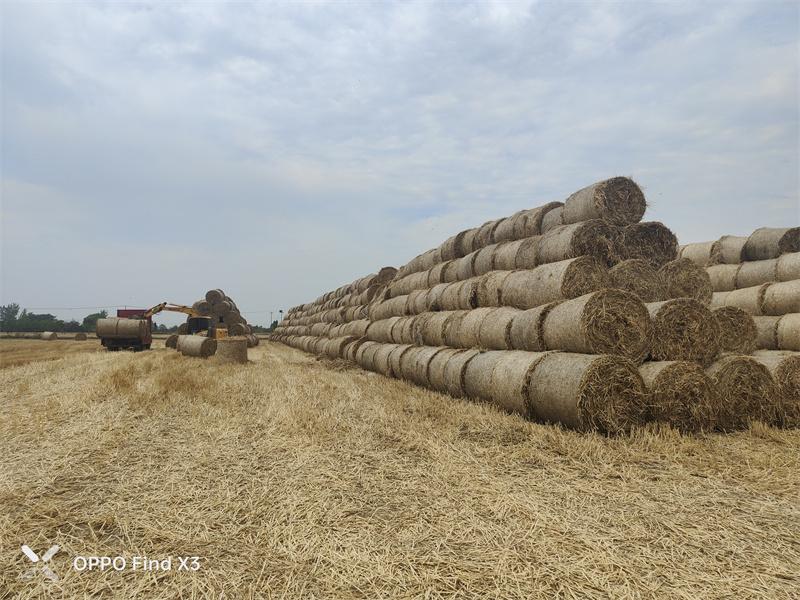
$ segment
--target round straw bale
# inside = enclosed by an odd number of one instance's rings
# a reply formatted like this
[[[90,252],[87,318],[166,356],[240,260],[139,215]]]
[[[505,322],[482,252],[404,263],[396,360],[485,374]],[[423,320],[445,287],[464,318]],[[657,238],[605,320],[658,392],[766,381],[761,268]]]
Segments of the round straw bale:
[[[732,355],[724,355],[705,370],[715,385],[720,407],[718,423],[721,430],[732,430],[746,428],[751,420],[759,420],[769,423],[775,422],[782,403],[778,395],[775,383],[768,369],[752,357]]]
[[[473,266],[473,271],[476,276],[480,276],[495,270],[495,254],[498,249],[498,244],[492,244],[487,246],[486,246],[477,252]]]
[[[392,377],[400,379],[402,377],[401,368],[401,361],[403,354],[412,348],[414,348],[414,346],[410,344],[395,344],[389,356],[389,363]]]
[[[800,252],[784,254],[777,259],[777,267],[776,269],[777,281],[787,281],[800,279]]]
[[[434,287],[436,285],[444,282],[444,278],[443,280],[445,270],[451,261],[447,261],[436,265],[431,269],[427,273],[427,281],[425,287],[430,288]]]
[[[495,230],[500,224],[501,220],[493,220],[485,223],[480,227],[473,242],[473,250],[478,250],[483,248],[494,242],[494,234]]]
[[[443,328],[443,336],[446,346],[459,347],[458,338],[461,328],[462,321],[470,311],[466,310],[448,311],[449,316],[445,321]]]
[[[504,410],[521,414],[527,417],[529,413],[528,400],[532,373],[539,362],[548,353],[542,352],[507,351],[502,353],[493,370],[492,369],[490,392],[492,402]]]
[[[428,366],[428,378],[430,388],[436,391],[447,393],[447,383],[445,377],[445,369],[447,364],[451,358],[460,353],[467,352],[471,352],[468,350],[449,348],[440,348],[440,351],[433,356]]]
[[[764,300],[767,289],[771,284],[761,284],[763,285],[747,288],[739,289],[728,292],[716,292],[712,295],[712,299],[710,304],[711,308],[718,308],[724,306],[734,306],[740,308],[749,314],[754,316],[764,314],[763,310]]]
[[[370,340],[382,343],[392,343],[392,329],[396,323],[400,320],[400,317],[390,317],[390,318],[374,321],[367,327],[366,335]]]
[[[783,317],[777,316],[752,316],[757,331],[756,346],[758,349],[769,350],[779,350],[778,335],[778,327],[779,323]]]
[[[646,395],[643,381],[634,364],[623,357],[607,355],[592,355],[555,352],[545,354],[534,368],[529,389],[529,405],[532,417],[542,421],[560,423],[567,427],[583,431],[595,429],[606,433],[615,433],[627,431],[633,426],[641,423],[644,412]]]
[[[416,367],[416,362],[417,356],[423,348],[423,347],[412,345],[406,351],[402,353],[399,359],[399,372],[395,374],[400,378],[407,381],[412,381]]]
[[[228,334],[231,336],[242,336],[246,334],[244,326],[240,323],[233,323],[228,325]]]
[[[464,257],[457,260],[456,273],[456,281],[462,281],[475,276],[474,264],[479,250],[477,250]]]
[[[564,301],[553,307],[545,317],[542,328],[545,349],[594,354],[611,354],[623,356],[637,362],[642,362],[649,353],[651,325],[647,308],[635,294],[615,289],[606,289],[590,293],[575,299]]]
[[[87,334],[82,332],[80,332],[75,334],[74,339],[77,341],[86,341],[87,339]]]
[[[453,355],[447,362],[444,369],[444,373],[445,391],[453,397],[463,397],[465,394],[464,381],[464,376],[467,366],[472,359],[480,354],[480,350],[471,349],[462,351]]]
[[[519,312],[513,318],[509,332],[509,337],[512,348],[516,350],[541,351],[545,351],[545,346],[543,334],[543,323],[547,315],[559,302],[555,302]]]
[[[746,260],[762,260],[774,258],[786,253],[800,252],[800,227],[782,228],[774,228],[764,227],[756,230],[749,237],[744,247],[744,256]]]
[[[375,371],[374,358],[377,352],[384,344],[378,343],[370,344],[364,343],[356,353],[356,359],[358,363],[364,370]]]
[[[678,246],[676,235],[660,222],[643,222],[623,227],[619,236],[616,251],[619,260],[624,260],[634,258],[647,260],[652,264],[659,267],[677,258]]]
[[[562,217],[563,217],[564,206],[559,206],[553,208],[546,213],[545,214],[542,220],[541,227],[541,232],[545,233],[555,228],[565,224]]]
[[[644,214],[646,207],[646,202],[643,192],[634,181],[626,177],[616,177],[595,183],[570,195],[565,202],[563,217],[564,223],[574,223],[598,218],[606,220],[616,225],[625,225],[638,222]]]
[[[494,271],[483,276],[479,281],[477,302],[478,306],[484,307],[491,306],[500,306],[503,304],[501,296],[501,289],[506,278],[513,272],[509,271]]]
[[[764,315],[777,316],[795,313],[800,313],[800,280],[793,280],[795,281],[780,282],[768,284],[764,292],[762,304],[762,311]]]
[[[479,333],[482,322],[494,309],[492,308],[477,308],[468,311],[461,321],[457,323],[458,331],[451,334],[454,336],[455,343],[454,346],[464,348],[478,347]]]
[[[609,280],[608,271],[601,262],[594,258],[586,256],[539,266],[535,269],[512,272],[503,282],[500,291],[500,298],[504,305],[527,309],[559,300],[578,297],[592,291],[608,286]]]
[[[232,337],[217,340],[217,346],[213,361],[219,363],[232,363],[243,364],[248,362],[248,357],[247,353],[248,345],[246,338]]]
[[[441,305],[443,310],[466,310],[478,307],[478,289],[480,280],[476,278],[451,284],[443,291],[441,298]]]
[[[409,296],[405,295],[375,303],[370,305],[369,312],[369,318],[374,321],[396,316],[403,316],[407,314]]]
[[[492,372],[504,353],[500,351],[488,351],[479,354],[472,358],[466,365],[464,372],[464,392],[467,397],[483,399],[488,401],[492,400]]]
[[[458,281],[458,272],[461,258],[443,263],[442,269],[440,277],[442,283],[449,283]]]
[[[719,330],[719,344],[721,352],[731,352],[741,354],[749,354],[754,351],[756,347],[757,333],[756,326],[752,316],[737,307],[721,307],[712,310],[715,319]]]
[[[592,256],[605,263],[609,263],[613,255],[617,236],[615,230],[608,224],[600,220],[593,220],[557,227],[549,231],[539,239],[537,250],[537,261],[542,264],[551,263],[582,256]]]
[[[734,290],[737,286],[737,275],[741,265],[727,264],[721,264],[708,267],[705,267],[711,282],[713,292],[725,292]]]
[[[781,394],[782,404],[781,410],[778,416],[778,423],[785,426],[796,427],[800,424],[800,354],[777,351],[759,351],[753,358],[766,367],[770,372]]]
[[[688,259],[676,259],[665,264],[658,270],[664,283],[666,299],[679,298],[693,298],[705,304],[710,303],[713,291],[710,277],[704,268],[698,266]]]
[[[398,270],[394,267],[390,266],[386,266],[381,268],[371,281],[371,285],[381,285],[386,284],[392,280],[396,277]]]
[[[365,363],[364,353],[371,348],[379,346],[380,344],[379,342],[367,341],[363,341],[356,349],[354,355],[355,362],[363,368]]]
[[[740,264],[744,259],[744,247],[748,237],[725,235],[718,240],[719,261],[724,264]]]
[[[464,236],[462,240],[462,245],[464,252],[463,257],[480,248],[475,243],[479,228],[474,228],[465,231]]]
[[[440,253],[443,261],[450,261],[463,256],[469,252],[464,252],[463,241],[467,231],[461,231],[444,242],[440,247]]]
[[[444,349],[443,347],[420,346],[418,351],[414,352],[412,356],[413,357],[411,369],[408,374],[411,382],[423,387],[430,387],[429,373],[430,365],[436,355]]]
[[[193,311],[198,314],[203,316],[207,316],[211,314],[211,303],[205,300],[199,300],[192,305]]]
[[[707,242],[692,243],[681,246],[679,256],[681,258],[687,258],[699,266],[705,267],[716,265],[721,263],[721,258],[719,241],[711,241]]]
[[[715,426],[719,408],[715,391],[711,381],[701,366],[690,361],[659,361],[645,363],[638,368],[648,392],[649,418],[656,421],[665,421],[683,431],[711,430]]]
[[[168,336],[165,341],[165,347],[168,348],[176,349],[179,336],[177,334],[173,334],[169,336]]]
[[[517,228],[522,228],[522,224],[518,223],[526,217],[526,211],[522,210],[509,217],[500,220],[494,232],[494,242],[506,242],[518,239],[518,236],[514,235]]]
[[[610,283],[612,287],[634,293],[644,302],[653,302],[663,300],[665,296],[664,281],[656,268],[651,265],[648,261],[640,259],[628,259],[617,264],[609,270]]]
[[[344,357],[348,360],[352,362],[356,362],[356,354],[361,345],[367,342],[366,338],[360,337],[346,345],[344,352]]]
[[[393,376],[390,359],[390,354],[398,347],[393,344],[381,344],[374,354],[372,361],[375,371],[385,376],[389,377]]]
[[[259,345],[260,341],[258,337],[256,335],[252,334],[246,334],[247,346],[249,348],[254,347]]]
[[[682,360],[696,361],[706,364],[710,363],[719,352],[719,338],[716,320],[710,310],[694,299],[681,298],[661,302],[645,304],[652,320],[651,354],[652,358],[659,361]]]
[[[188,356],[206,358],[214,355],[217,349],[217,340],[215,339],[197,335],[180,336],[178,347],[180,351],[184,356]]]
[[[46,331],[39,334],[40,339],[44,340],[49,341],[57,340],[58,338],[57,334],[54,332],[48,332]]]
[[[213,289],[206,292],[205,296],[205,300],[211,305],[222,302],[225,298],[225,294],[222,290],[218,289]]]
[[[551,202],[536,208],[523,211],[523,216],[519,217],[515,220],[514,233],[514,239],[521,239],[527,237],[542,235],[542,222],[545,215],[554,208],[564,205],[560,202]]]
[[[445,311],[446,312],[428,313],[426,316],[419,324],[415,324],[416,328],[415,335],[415,343],[421,345],[438,346],[442,346],[446,345],[444,337],[444,327],[447,320],[452,316],[453,312]]]
[[[498,308],[492,308],[483,319],[479,327],[478,334],[478,345],[482,348],[498,350],[509,350],[512,348],[511,341],[511,325],[515,317],[523,311],[515,308],[507,307],[502,307]]]
[[[430,291],[429,289],[417,289],[409,293],[406,308],[406,312],[413,315],[418,315],[428,311],[428,304],[427,297]]]
[[[778,259],[770,259],[768,260],[745,262],[739,265],[735,282],[736,288],[743,288],[756,286],[765,283],[778,281]]]
[[[211,305],[211,312],[213,315],[220,316],[224,317],[230,313],[232,309],[232,305],[226,300],[222,300],[218,302]]]
[[[494,269],[499,270],[532,269],[537,266],[536,250],[538,243],[538,237],[532,237],[510,242],[499,244],[494,254]]]
[[[776,337],[778,349],[783,350],[800,351],[800,314],[788,314],[781,317],[776,326]]]
[[[413,336],[415,319],[414,317],[409,317],[407,318],[401,318],[392,329],[392,340],[394,343],[405,344],[413,344],[414,340]]]

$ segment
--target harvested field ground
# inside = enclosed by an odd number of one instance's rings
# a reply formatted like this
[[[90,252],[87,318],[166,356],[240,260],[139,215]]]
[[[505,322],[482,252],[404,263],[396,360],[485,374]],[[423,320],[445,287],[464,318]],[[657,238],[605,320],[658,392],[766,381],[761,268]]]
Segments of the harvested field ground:
[[[790,598],[800,589],[800,431],[757,426],[733,435],[683,436],[672,430],[643,430],[623,439],[584,435],[527,422],[484,405],[459,401],[335,362],[323,362],[292,348],[267,342],[250,350],[251,365],[215,365],[162,349],[137,354],[97,352],[97,342],[1,341],[0,389],[0,597],[215,598],[294,597],[345,598],[475,597],[480,598],[577,597],[586,598]],[[76,555],[202,556],[198,572],[75,572],[70,563]],[[31,565],[19,550],[24,542],[41,554],[54,543],[62,547],[51,563],[61,581],[18,578]]]

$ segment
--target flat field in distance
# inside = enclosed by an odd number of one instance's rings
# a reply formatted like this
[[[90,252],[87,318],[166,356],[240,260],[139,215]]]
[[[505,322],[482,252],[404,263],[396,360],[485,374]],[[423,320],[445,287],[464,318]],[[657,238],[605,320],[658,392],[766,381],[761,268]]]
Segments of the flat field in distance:
[[[513,598],[551,597],[610,598],[790,598],[800,586],[800,432],[755,425],[739,434],[684,436],[670,429],[650,428],[619,438],[580,434],[530,422],[479,403],[460,401],[266,341],[251,351],[248,365],[218,365],[161,348],[142,353],[107,352],[93,341],[0,340],[0,588],[10,597],[124,597]],[[201,556],[197,572],[74,571],[72,558],[87,555],[168,557]],[[53,543],[62,546],[50,564],[61,580],[19,578],[32,564],[19,550],[24,543],[42,555]]]

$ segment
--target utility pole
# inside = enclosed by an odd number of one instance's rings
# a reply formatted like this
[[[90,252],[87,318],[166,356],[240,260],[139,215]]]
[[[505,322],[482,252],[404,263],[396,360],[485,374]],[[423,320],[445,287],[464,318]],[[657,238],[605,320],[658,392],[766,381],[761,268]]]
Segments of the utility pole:
[[[273,311],[270,311],[270,315],[269,328],[273,327],[272,326],[273,320]]]

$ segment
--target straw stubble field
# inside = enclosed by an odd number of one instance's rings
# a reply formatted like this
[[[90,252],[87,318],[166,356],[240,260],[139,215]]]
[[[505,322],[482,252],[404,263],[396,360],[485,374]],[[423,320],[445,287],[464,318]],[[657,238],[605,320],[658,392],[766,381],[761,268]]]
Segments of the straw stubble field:
[[[800,429],[781,430],[758,425],[734,434],[682,435],[671,429],[652,427],[619,437],[583,434],[525,421],[484,404],[457,400],[336,362],[321,361],[281,344],[265,343],[251,350],[249,365],[215,365],[159,349],[143,353],[105,353],[91,340],[80,353],[66,353],[47,342],[1,340],[0,403],[0,597],[230,597],[400,598],[405,597],[648,597],[653,598],[792,597],[800,584]],[[74,572],[69,563],[75,555],[171,556],[201,555],[198,572]],[[29,564],[18,548],[23,543],[41,551],[56,543],[62,548],[52,561],[60,582],[19,579]]]

